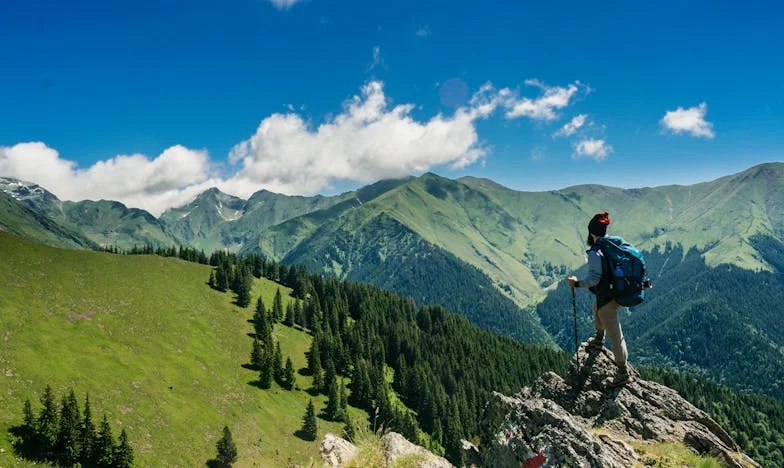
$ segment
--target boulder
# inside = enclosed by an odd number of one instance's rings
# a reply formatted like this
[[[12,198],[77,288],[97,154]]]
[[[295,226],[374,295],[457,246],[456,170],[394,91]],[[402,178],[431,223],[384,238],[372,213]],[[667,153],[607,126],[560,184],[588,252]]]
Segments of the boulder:
[[[400,433],[390,432],[381,437],[384,450],[385,466],[392,466],[403,457],[408,462],[407,466],[415,465],[419,468],[454,468],[447,460],[432,453],[427,450],[408,441]],[[324,464],[331,467],[342,467],[360,453],[355,445],[329,432],[320,444],[320,451]]]

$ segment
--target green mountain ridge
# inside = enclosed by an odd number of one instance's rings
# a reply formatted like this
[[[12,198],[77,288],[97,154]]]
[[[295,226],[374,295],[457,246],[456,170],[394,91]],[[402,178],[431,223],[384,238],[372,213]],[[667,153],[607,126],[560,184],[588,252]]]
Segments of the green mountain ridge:
[[[47,217],[50,223],[55,223],[63,229],[89,239],[89,243],[81,243],[82,247],[95,248],[113,246],[128,249],[136,245],[170,246],[180,243],[177,238],[169,234],[159,220],[147,211],[136,208],[129,208],[117,201],[101,200],[97,201],[87,200],[77,202],[62,201],[55,195],[36,184],[0,176],[0,191],[40,216]],[[50,244],[57,246],[61,244]]]
[[[91,249],[99,247],[79,232],[62,225],[48,217],[20,203],[5,192],[0,191],[0,231],[4,231],[24,237],[51,246],[78,249]]]

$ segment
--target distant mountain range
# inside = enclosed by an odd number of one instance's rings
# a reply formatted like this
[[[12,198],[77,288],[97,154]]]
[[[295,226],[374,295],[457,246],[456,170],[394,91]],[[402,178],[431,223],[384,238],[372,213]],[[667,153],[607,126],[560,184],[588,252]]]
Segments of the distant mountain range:
[[[298,197],[259,191],[245,201],[211,188],[183,207],[169,210],[157,218],[146,212],[109,201],[65,202],[35,184],[0,178],[0,189],[7,195],[0,199],[0,227],[49,244],[78,249],[109,245],[128,248],[135,244],[186,245],[207,250],[224,249],[245,254],[257,253],[287,263],[305,264],[312,271],[371,283],[405,294],[422,303],[439,303],[465,315],[481,326],[526,341],[567,345],[561,320],[553,318],[548,307],[558,294],[557,284],[568,274],[584,265],[587,224],[594,212],[608,210],[614,220],[609,233],[619,234],[647,252],[668,252],[670,262],[658,267],[659,284],[667,284],[668,265],[693,265],[695,277],[725,263],[745,272],[765,271],[777,278],[776,248],[784,242],[784,163],[769,163],[706,183],[631,189],[584,185],[546,192],[522,192],[509,189],[489,180],[469,177],[453,180],[432,174],[380,182],[336,196]],[[647,337],[645,359],[698,370],[711,368],[706,363],[677,357],[673,343],[653,351],[654,336]],[[756,338],[767,344],[774,361],[783,360],[784,335],[767,336],[767,330],[742,320],[744,331],[734,339]],[[681,290],[676,308],[690,318],[695,309]],[[698,291],[693,296],[713,308],[712,298]],[[694,323],[683,321],[695,330],[709,326],[704,318]],[[641,335],[648,332],[629,321],[630,332]],[[683,266],[671,279],[688,280]],[[673,305],[660,301],[656,317]],[[784,322],[766,313],[764,317]]]

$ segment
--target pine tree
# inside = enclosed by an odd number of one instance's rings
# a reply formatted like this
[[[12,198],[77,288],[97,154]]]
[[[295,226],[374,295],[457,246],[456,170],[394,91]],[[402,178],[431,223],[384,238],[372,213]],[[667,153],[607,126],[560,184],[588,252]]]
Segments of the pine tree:
[[[124,428],[122,429],[117,446],[115,447],[113,457],[113,467],[120,468],[130,468],[133,464],[134,457],[132,448],[129,443],[127,434]]]
[[[284,372],[284,377],[282,383],[283,387],[288,390],[292,390],[294,386],[295,382],[295,376],[293,364],[290,358],[291,357],[287,357]]]
[[[224,425],[223,434],[220,440],[216,444],[217,452],[216,461],[218,462],[218,466],[227,468],[232,466],[232,464],[237,460],[237,449],[232,437],[232,435],[228,427]]]
[[[79,435],[80,441],[80,461],[83,466],[88,466],[92,463],[94,448],[96,441],[96,437],[95,426],[92,420],[89,396],[88,394],[85,398],[84,411]]]
[[[283,314],[284,312],[282,302],[282,298],[280,288],[278,288],[274,297],[273,302],[272,313],[275,322],[279,322],[279,321],[283,320]]]
[[[308,356],[308,367],[309,371],[312,376],[312,386],[317,392],[320,391],[323,386],[323,379],[321,367],[321,362],[318,341],[316,337],[313,338]]]
[[[303,420],[303,424],[302,431],[309,440],[315,440],[317,436],[317,423],[315,409],[311,398],[307,407]]]
[[[224,292],[228,290],[229,284],[229,271],[228,267],[225,263],[221,262],[217,267],[216,276],[216,286],[218,290]]]
[[[286,307],[286,310],[284,324],[285,325],[289,327],[293,327],[294,325],[294,310],[293,306],[291,302],[289,302]]]
[[[114,443],[112,432],[105,413],[102,421],[100,424],[94,450],[94,460],[97,466],[103,466],[107,467],[111,465],[113,461]]]
[[[58,460],[63,464],[67,466],[75,464],[78,460],[80,452],[78,444],[79,440],[80,416],[79,414],[78,403],[72,388],[69,395],[62,398],[59,419],[59,424],[55,449]]]
[[[325,372],[323,386],[322,388],[325,393],[330,391],[333,385],[336,385],[336,373],[334,365],[331,359],[327,359],[325,363]]]
[[[23,408],[24,426],[26,431],[29,433],[35,430],[36,424],[36,418],[29,399],[26,399]]]
[[[238,270],[237,288],[235,292],[237,293],[237,305],[240,307],[246,307],[250,304],[251,298],[252,277],[250,272],[247,267],[243,267]]]
[[[272,323],[270,322],[269,317],[261,297],[257,301],[256,307],[253,318],[255,334],[262,342],[266,347],[271,341]]]
[[[261,370],[262,364],[263,354],[263,349],[258,339],[254,338],[252,350],[250,356],[250,360],[252,367],[258,370]]]
[[[340,419],[338,418],[340,411],[340,397],[338,391],[336,380],[333,380],[333,383],[329,386],[328,391],[328,400],[324,412],[325,417],[329,420],[335,421]]]
[[[272,360],[272,367],[273,375],[275,379],[278,383],[282,385],[284,374],[282,355],[279,342],[276,342],[275,349]]]
[[[52,457],[58,430],[58,425],[57,410],[55,406],[53,393],[51,387],[47,385],[41,397],[42,409],[37,420],[37,427],[36,431],[40,438],[39,443],[40,443],[39,452],[45,457]]]
[[[208,284],[211,288],[215,289],[217,285],[216,284],[216,280],[215,271],[213,270],[211,270],[208,282]]]
[[[265,352],[262,358],[261,362],[261,366],[259,380],[259,386],[263,389],[269,389],[273,380],[274,376],[273,359],[273,355],[269,352]]]
[[[294,301],[292,322],[296,325],[299,325],[305,329],[304,318],[302,311],[302,307],[301,303],[299,299]]]
[[[340,390],[340,409],[339,420],[348,420],[348,412],[347,408],[348,404],[347,401],[348,401],[345,384],[343,379],[341,379]]]

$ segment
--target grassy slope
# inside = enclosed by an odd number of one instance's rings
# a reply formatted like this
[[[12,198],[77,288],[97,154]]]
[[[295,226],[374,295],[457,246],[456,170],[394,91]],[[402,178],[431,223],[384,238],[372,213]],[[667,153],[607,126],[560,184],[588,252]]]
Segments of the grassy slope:
[[[116,432],[121,424],[128,432],[140,465],[195,466],[214,456],[214,444],[224,424],[230,425],[239,449],[241,465],[281,466],[291,456],[296,462],[317,458],[317,445],[292,436],[299,429],[309,395],[301,391],[288,392],[275,386],[266,392],[248,384],[256,379],[256,372],[240,366],[249,361],[251,309],[237,310],[230,295],[213,291],[204,284],[210,267],[152,256],[117,256],[103,253],[68,251],[51,248],[0,233],[0,334],[0,449],[0,465],[7,466],[11,459],[7,428],[20,422],[22,401],[29,397],[37,408],[38,395],[47,383],[61,393],[72,386],[81,399],[89,391],[96,416],[106,412]],[[309,338],[304,332],[276,326],[284,356],[291,355],[296,368],[304,367]],[[254,296],[261,294],[270,305],[277,285],[261,280],[255,283]],[[340,430],[340,425],[319,421],[320,432]],[[297,375],[299,387],[309,388],[309,378]],[[325,403],[322,396],[314,399],[318,410]]]

